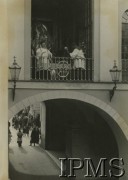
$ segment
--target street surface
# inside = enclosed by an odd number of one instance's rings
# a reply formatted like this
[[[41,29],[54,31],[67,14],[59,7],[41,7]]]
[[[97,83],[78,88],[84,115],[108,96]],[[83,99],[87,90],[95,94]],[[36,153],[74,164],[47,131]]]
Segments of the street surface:
[[[30,142],[30,137],[26,136],[23,136],[23,138],[22,147],[18,147],[17,140],[17,130],[16,130],[12,127],[10,127],[10,128],[12,135],[12,139],[10,144],[9,145],[9,167],[10,179],[13,180],[55,180],[59,179],[60,169],[58,165],[57,166],[58,159],[51,153],[46,151],[38,145],[36,143],[36,146],[29,146]]]

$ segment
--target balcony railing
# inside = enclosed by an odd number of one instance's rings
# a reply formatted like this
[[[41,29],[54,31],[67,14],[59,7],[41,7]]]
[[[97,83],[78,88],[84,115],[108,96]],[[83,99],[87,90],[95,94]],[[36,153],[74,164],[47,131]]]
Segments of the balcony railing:
[[[124,82],[128,82],[128,59],[122,59],[122,81]]]
[[[81,58],[73,59],[69,57],[54,57],[50,60],[44,60],[43,62],[36,59],[36,56],[32,56],[31,61],[31,78],[32,80],[51,81],[93,81],[94,71],[92,58]]]

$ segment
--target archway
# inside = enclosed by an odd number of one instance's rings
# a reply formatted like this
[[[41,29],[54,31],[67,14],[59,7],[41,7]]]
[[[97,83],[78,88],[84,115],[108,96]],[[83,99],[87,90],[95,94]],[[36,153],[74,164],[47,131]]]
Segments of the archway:
[[[46,111],[46,118],[45,122],[42,126],[45,124],[45,128],[46,129],[42,128],[42,142],[45,142],[45,147],[43,143],[44,148],[54,155],[58,153],[60,158],[62,157],[71,158],[91,158],[93,162],[95,167],[97,166],[98,162],[101,157],[105,157],[107,160],[105,167],[105,172],[107,176],[107,180],[109,179],[109,165],[108,161],[114,157],[119,157],[118,147],[116,139],[112,130],[105,119],[99,113],[95,107],[84,102],[72,99],[54,99],[52,100],[48,100],[44,102]],[[86,172],[86,161],[84,167],[84,168],[75,172],[77,177],[82,180],[82,178]],[[66,169],[66,173],[68,173],[67,167],[69,162],[67,161]],[[42,117],[42,121],[44,122],[44,117]]]
[[[90,95],[82,93],[67,90],[65,91],[61,90],[63,91],[55,90],[57,91],[51,91],[42,93],[32,96],[29,97],[16,104],[12,107],[9,110],[9,118],[10,118],[25,107],[26,107],[36,102],[42,102],[49,100],[60,99],[64,99],[75,100],[80,101],[92,106],[103,118],[108,124],[112,130],[116,139],[118,145],[119,157],[121,157],[125,159],[126,161],[127,157],[128,143],[127,144],[128,136],[128,127],[124,120],[122,118],[111,106],[100,100]]]
[[[33,96],[27,97],[29,98],[24,99],[16,104],[14,106],[10,107],[9,112],[9,119],[13,117],[12,116],[16,114],[25,107],[26,107],[34,103],[54,99],[66,98],[67,99],[73,99],[88,103],[96,107],[103,112],[112,118],[115,123],[118,124],[127,140],[128,140],[128,127],[124,120],[111,106],[100,100],[95,97],[94,97],[90,95],[77,92],[71,91],[64,91],[62,90],[60,91],[56,90],[58,91],[54,91],[44,92]]]

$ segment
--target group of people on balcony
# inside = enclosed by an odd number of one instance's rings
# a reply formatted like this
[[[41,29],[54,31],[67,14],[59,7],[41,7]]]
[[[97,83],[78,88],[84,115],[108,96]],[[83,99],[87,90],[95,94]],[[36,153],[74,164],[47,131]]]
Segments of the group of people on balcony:
[[[51,80],[52,78],[56,76],[56,69],[52,68],[51,69],[52,57],[53,57],[52,52],[51,54],[50,49],[49,51],[45,42],[42,42],[40,46],[37,50],[36,52],[37,68],[37,77],[39,77],[41,79],[47,80]],[[70,53],[67,47],[64,48],[64,50],[71,59],[70,72],[70,77],[73,77],[73,80],[85,80],[85,71],[86,67],[85,56],[83,51],[82,48],[75,43],[74,43],[72,47],[73,47],[73,51]]]

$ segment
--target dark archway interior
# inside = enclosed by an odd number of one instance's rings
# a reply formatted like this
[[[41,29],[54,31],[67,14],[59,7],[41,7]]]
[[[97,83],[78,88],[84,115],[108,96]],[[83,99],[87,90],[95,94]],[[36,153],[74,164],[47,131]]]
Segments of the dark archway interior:
[[[114,157],[118,157],[118,148],[117,143],[111,128],[105,120],[92,106],[80,101],[65,99],[58,99],[52,100],[45,101],[46,107],[46,149],[58,151],[58,150],[63,151],[66,155],[66,157],[90,158],[94,159],[94,164],[97,165],[99,159],[103,157],[107,158],[109,163],[110,159]],[[109,169],[109,165],[107,162],[106,169],[107,170]]]

